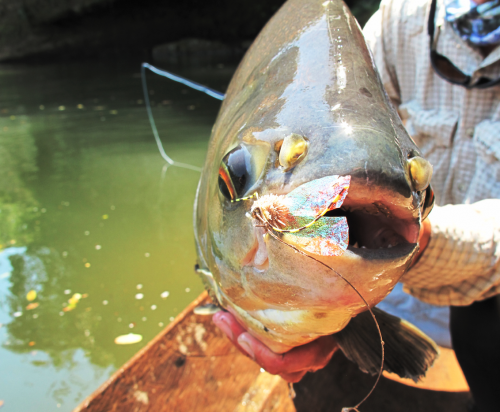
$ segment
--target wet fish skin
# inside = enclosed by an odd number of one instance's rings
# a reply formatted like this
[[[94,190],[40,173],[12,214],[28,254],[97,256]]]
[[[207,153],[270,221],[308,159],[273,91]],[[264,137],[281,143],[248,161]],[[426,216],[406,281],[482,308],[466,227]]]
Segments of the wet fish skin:
[[[204,274],[203,278],[215,299],[235,316],[255,336],[276,352],[283,352],[321,336],[338,332],[350,325],[350,333],[356,333],[356,316],[367,309],[358,295],[334,273],[313,260],[301,255],[269,236],[247,216],[253,201],[231,203],[220,176],[220,166],[234,163],[245,170],[235,183],[237,197],[272,194],[285,194],[305,183],[331,175],[351,176],[351,184],[343,211],[351,213],[350,236],[367,245],[365,249],[350,247],[341,257],[314,256],[349,279],[372,307],[386,296],[409,267],[418,249],[417,241],[422,217],[432,208],[430,187],[420,184],[416,192],[409,170],[408,159],[421,157],[418,149],[404,129],[382,86],[358,24],[342,1],[289,0],[268,23],[249,50],[232,79],[213,131],[195,202],[195,234],[199,265]],[[282,141],[292,135],[302,136],[307,143],[307,150],[291,168],[280,166],[279,153]],[[392,247],[377,247],[381,234],[391,239],[404,239]]]

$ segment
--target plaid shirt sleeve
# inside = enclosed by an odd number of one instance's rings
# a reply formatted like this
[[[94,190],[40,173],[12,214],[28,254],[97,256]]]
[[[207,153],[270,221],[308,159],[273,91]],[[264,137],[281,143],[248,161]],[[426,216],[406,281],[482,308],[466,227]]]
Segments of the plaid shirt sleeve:
[[[450,205],[435,208],[429,216],[432,231],[428,246],[417,263],[402,279],[407,292],[425,302],[438,305],[468,305],[478,300],[482,300],[500,293],[500,213],[500,199],[490,199],[467,205]]]

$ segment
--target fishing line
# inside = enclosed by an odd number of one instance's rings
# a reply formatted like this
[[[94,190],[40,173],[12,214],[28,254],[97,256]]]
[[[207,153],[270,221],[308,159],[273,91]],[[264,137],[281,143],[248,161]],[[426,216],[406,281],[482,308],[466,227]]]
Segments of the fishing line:
[[[341,412],[345,412],[354,411],[359,412],[360,405],[364,403],[372,393],[377,385],[382,375],[384,364],[385,353],[383,337],[377,320],[367,301],[365,299],[353,284],[337,271],[323,262],[309,255],[292,245],[279,238],[276,234],[272,232],[273,227],[263,215],[255,213],[255,217],[263,223],[267,229],[267,231],[273,238],[297,252],[319,263],[332,271],[352,288],[361,299],[370,313],[374,321],[380,338],[381,348],[381,364],[377,378],[371,389],[368,393],[359,403],[352,407],[344,407]],[[319,217],[315,219],[315,221],[319,219]],[[302,231],[302,227],[298,229]]]
[[[146,68],[153,72],[176,82],[181,83],[196,90],[203,92],[219,100],[224,100],[224,94],[204,86],[168,72],[157,68],[147,63],[142,63],[141,68],[141,76],[143,92],[149,121],[152,129],[155,140],[161,156],[168,164],[196,171],[201,172],[201,168],[187,164],[175,161],[168,156],[165,151],[160,138],[153,115],[148,92],[146,77]]]

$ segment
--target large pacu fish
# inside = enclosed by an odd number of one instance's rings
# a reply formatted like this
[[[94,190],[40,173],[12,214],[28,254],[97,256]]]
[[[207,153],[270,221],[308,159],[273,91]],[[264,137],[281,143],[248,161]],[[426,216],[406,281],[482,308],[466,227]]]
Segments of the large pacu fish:
[[[198,270],[217,303],[232,313],[250,333],[276,352],[281,353],[325,335],[335,334],[342,350],[364,370],[373,373],[380,367],[380,340],[366,305],[373,307],[387,295],[410,266],[418,250],[418,239],[421,223],[432,207],[433,197],[429,184],[432,169],[405,130],[382,85],[358,24],[341,0],[289,0],[267,24],[244,57],[229,86],[212,134],[195,204],[195,233],[198,257]],[[405,322],[375,310],[384,338],[388,370],[416,379],[423,374],[436,355],[436,347],[425,335]]]

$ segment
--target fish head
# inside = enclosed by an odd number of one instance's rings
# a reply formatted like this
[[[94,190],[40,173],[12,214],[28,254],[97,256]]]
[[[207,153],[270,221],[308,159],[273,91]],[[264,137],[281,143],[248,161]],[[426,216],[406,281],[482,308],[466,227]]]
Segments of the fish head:
[[[195,233],[200,271],[219,303],[233,314],[255,336],[278,353],[343,329],[352,317],[368,308],[359,295],[372,307],[384,298],[408,269],[417,252],[421,223],[432,207],[433,194],[429,184],[432,169],[405,130],[382,85],[358,24],[342,1],[289,0],[268,23],[244,57],[231,82],[213,131],[195,202]],[[310,224],[316,218],[314,225],[294,233],[276,230]]]

